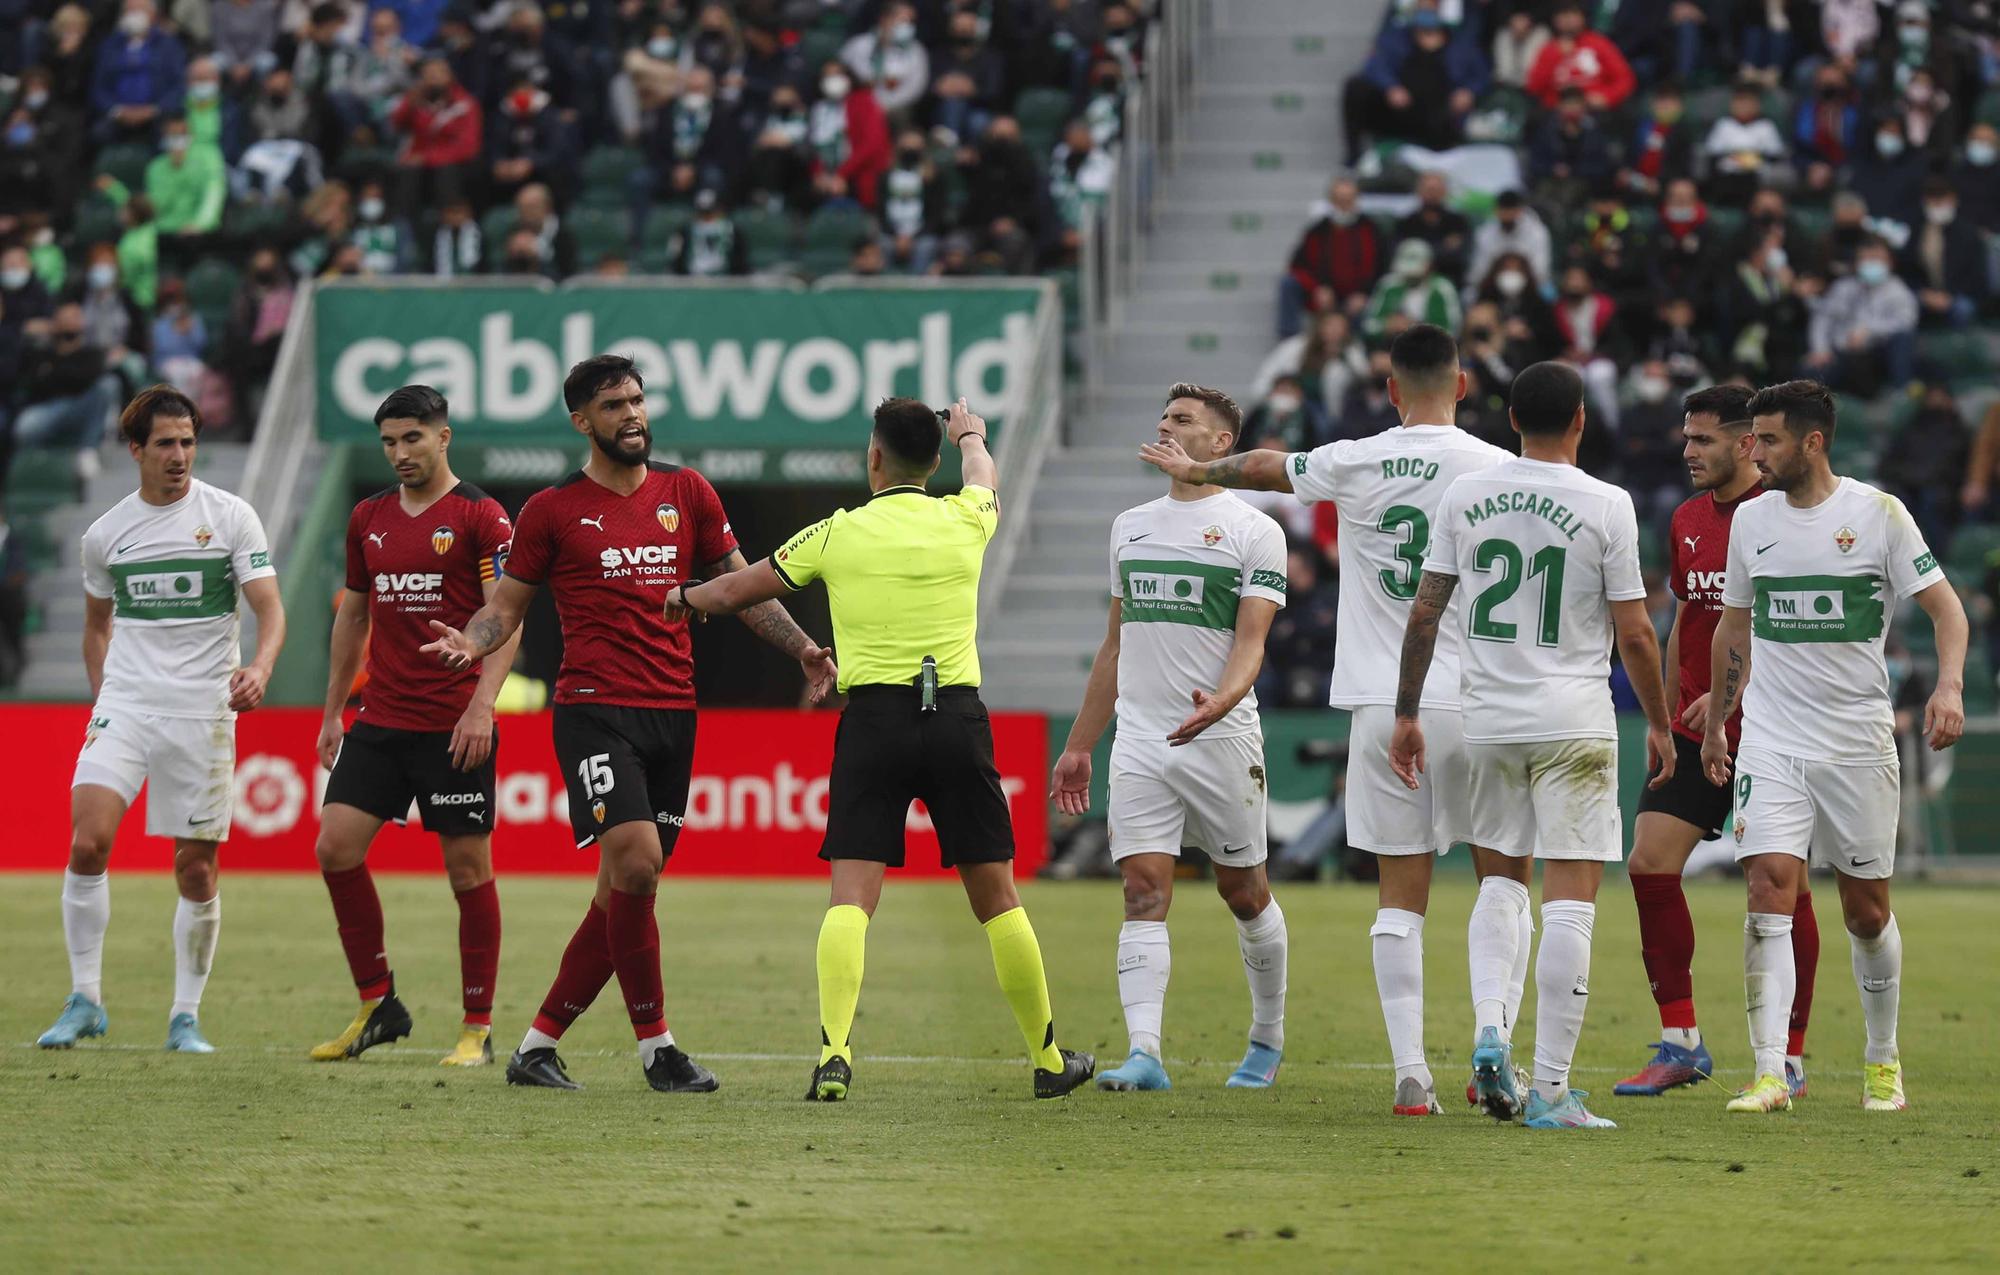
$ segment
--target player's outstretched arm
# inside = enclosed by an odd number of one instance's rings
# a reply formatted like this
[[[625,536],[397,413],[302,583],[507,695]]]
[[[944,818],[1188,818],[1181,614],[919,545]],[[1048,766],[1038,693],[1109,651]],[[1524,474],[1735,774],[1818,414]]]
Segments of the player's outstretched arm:
[[[1933,623],[1938,664],[1937,684],[1926,706],[1924,722],[1925,736],[1934,751],[1950,747],[1964,734],[1964,713],[1962,700],[1964,663],[1968,642],[1969,626],[1962,603],[1949,581],[1941,580],[1913,595]]]
[[[1702,763],[1705,774],[1711,783],[1721,787],[1729,782],[1732,768],[1726,734],[1726,724],[1741,702],[1750,674],[1750,620],[1748,607],[1725,606],[1718,621],[1711,645],[1711,696],[1702,750]]]
[[[247,582],[242,587],[242,593],[255,618],[258,632],[256,649],[252,661],[236,670],[230,680],[230,708],[238,713],[253,710],[262,703],[267,685],[281,651],[286,633],[286,619],[276,576],[265,576]]]
[[[1647,718],[1650,786],[1656,789],[1672,778],[1677,756],[1672,741],[1672,706],[1667,699],[1662,673],[1659,643],[1643,598],[1611,601],[1610,606],[1619,652],[1631,684]]]
[[[678,587],[670,593],[667,605],[668,618],[679,618],[679,613],[736,614],[759,638],[800,662],[808,681],[812,702],[819,703],[838,681],[832,650],[820,646],[798,626],[777,598],[789,591],[768,557],[748,566],[739,548],[704,568],[716,575],[698,585]]]
[[[104,667],[112,632],[114,613],[114,600],[110,597],[97,597],[86,593],[85,620],[82,642],[82,654],[93,701],[97,698],[102,684]]]
[[[1439,626],[1457,584],[1457,576],[1431,571],[1422,572],[1407,624],[1400,664],[1389,765],[1410,790],[1416,790],[1425,767],[1425,748],[1419,717],[1422,693],[1434,655]]]
[[[1268,449],[1255,449],[1213,461],[1198,462],[1189,457],[1176,440],[1167,440],[1141,445],[1140,458],[1177,480],[1196,485],[1215,485],[1232,488],[1292,492],[1293,486],[1287,463],[1289,453]]]
[[[344,710],[362,663],[365,644],[371,628],[367,596],[353,588],[344,591],[333,620],[330,640],[329,677],[317,750],[320,766],[331,771],[343,737]]]
[[[1110,721],[1115,708],[1119,660],[1122,643],[1122,600],[1115,598],[1111,600],[1106,633],[1095,656],[1081,705],[1052,774],[1050,797],[1061,811],[1070,815],[1082,815],[1089,809],[1089,789],[1094,749]]]
[[[1193,711],[1168,737],[1169,747],[1176,747],[1192,742],[1203,731],[1228,714],[1250,691],[1260,670],[1269,629],[1280,607],[1276,601],[1262,597],[1246,597],[1240,600],[1232,647],[1220,682],[1213,694],[1198,689],[1193,692]]]
[[[453,730],[450,745],[454,768],[469,773],[483,766],[493,751],[494,707],[501,689],[512,669],[521,638],[521,629],[517,626],[483,663],[472,697]],[[486,582],[482,586],[486,602],[491,604],[505,578]]]
[[[430,627],[437,638],[419,649],[421,653],[432,655],[448,667],[461,669],[493,652],[518,630],[536,588],[512,576],[502,576],[483,607],[467,621],[463,629],[456,629],[439,621],[430,621]]]

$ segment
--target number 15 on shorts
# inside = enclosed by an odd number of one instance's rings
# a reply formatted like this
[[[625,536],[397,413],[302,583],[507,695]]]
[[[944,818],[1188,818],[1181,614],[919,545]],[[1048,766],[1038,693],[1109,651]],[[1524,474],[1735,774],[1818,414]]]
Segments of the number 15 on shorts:
[[[587,793],[594,796],[600,796],[610,793],[615,788],[615,774],[609,765],[610,756],[607,752],[588,756],[578,767],[578,773]]]

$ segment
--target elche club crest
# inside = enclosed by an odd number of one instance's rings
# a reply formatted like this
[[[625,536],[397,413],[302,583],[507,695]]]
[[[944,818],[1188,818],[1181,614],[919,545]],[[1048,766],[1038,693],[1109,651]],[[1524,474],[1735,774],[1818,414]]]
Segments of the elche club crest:
[[[1857,539],[1856,534],[1851,527],[1843,525],[1836,533],[1834,537],[1837,548],[1844,554],[1849,553],[1853,548]]]
[[[214,534],[211,528],[205,523],[198,526],[193,533],[193,537],[199,549],[206,549],[211,542]]]
[[[656,517],[659,523],[666,532],[670,534],[676,532],[680,523],[680,514],[676,507],[670,503],[663,503],[656,508]]]
[[[1212,524],[1202,530],[1202,537],[1205,545],[1212,548],[1219,543],[1224,537],[1223,529],[1218,525]]]
[[[431,543],[435,553],[440,556],[447,554],[455,542],[455,533],[451,527],[444,525],[440,525],[431,532]]]

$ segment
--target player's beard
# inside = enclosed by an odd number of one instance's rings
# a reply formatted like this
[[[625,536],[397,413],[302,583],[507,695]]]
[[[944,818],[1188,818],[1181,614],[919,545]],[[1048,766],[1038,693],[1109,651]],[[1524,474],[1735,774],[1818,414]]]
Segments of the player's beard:
[[[1768,491],[1787,492],[1799,485],[1805,474],[1805,466],[1801,457],[1791,467],[1782,469],[1775,466],[1759,470],[1763,485]]]
[[[1738,466],[1732,463],[1726,471],[1711,464],[1705,466],[1701,474],[1691,476],[1692,486],[1698,491],[1719,491],[1730,486],[1738,478]]]
[[[412,466],[408,473],[398,472],[399,480],[404,487],[415,490],[423,488],[430,483],[436,472],[435,464],[424,464],[420,462]]]
[[[608,439],[599,435],[595,430],[589,432],[594,446],[612,463],[626,467],[637,467],[645,464],[650,455],[651,435],[649,426],[640,426],[641,434],[633,443],[637,450],[631,450],[620,440],[619,435],[625,427],[621,425]]]

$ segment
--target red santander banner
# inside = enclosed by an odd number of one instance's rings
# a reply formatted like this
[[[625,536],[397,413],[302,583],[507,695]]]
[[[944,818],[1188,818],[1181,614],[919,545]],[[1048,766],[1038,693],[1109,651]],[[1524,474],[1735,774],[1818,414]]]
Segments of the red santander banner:
[[[817,856],[826,822],[828,780],[837,714],[772,710],[705,710],[700,713],[689,805],[669,873],[710,876],[820,876],[826,869]],[[225,871],[313,871],[320,801],[326,778],[314,755],[320,714],[312,708],[264,708],[238,718],[233,828],[221,854]],[[0,870],[57,870],[65,863],[69,838],[69,784],[90,715],[85,705],[0,705],[0,747],[13,793],[9,835],[0,839]],[[501,717],[494,854],[499,873],[596,873],[597,853],[573,848],[565,785],[551,742],[548,713]],[[1029,875],[1045,860],[1047,848],[1047,724],[1038,714],[993,713],[996,760],[1012,807],[1019,874]],[[386,827],[369,854],[376,871],[436,871],[442,868],[436,839],[414,824]],[[121,826],[113,870],[170,870],[171,842],[144,835],[144,793]],[[908,874],[940,876],[937,842],[920,803],[906,822]]]

